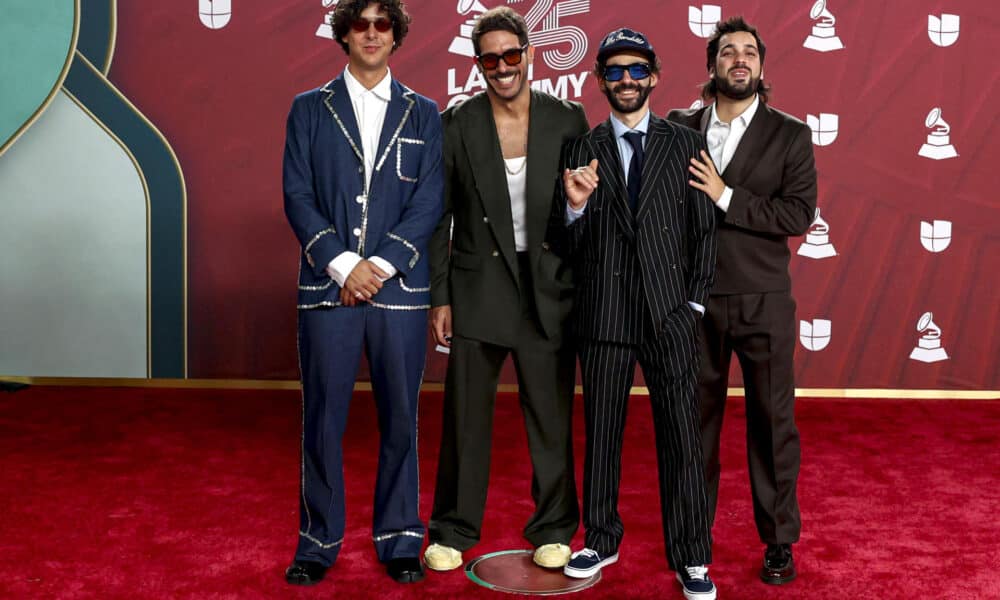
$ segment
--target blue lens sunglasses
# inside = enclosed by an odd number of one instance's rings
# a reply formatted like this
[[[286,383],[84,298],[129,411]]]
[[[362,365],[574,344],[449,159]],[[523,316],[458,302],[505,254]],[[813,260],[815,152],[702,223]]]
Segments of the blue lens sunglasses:
[[[641,62],[624,65],[607,65],[604,69],[604,80],[612,82],[616,82],[623,79],[625,71],[627,70],[632,80],[642,80],[648,78],[651,74],[650,64]]]

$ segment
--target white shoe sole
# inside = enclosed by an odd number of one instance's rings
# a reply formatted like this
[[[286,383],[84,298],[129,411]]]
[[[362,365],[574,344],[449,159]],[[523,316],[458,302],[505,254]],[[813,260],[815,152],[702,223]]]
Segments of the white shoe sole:
[[[565,575],[572,578],[583,579],[591,577],[598,572],[604,567],[616,563],[618,560],[618,555],[617,553],[601,561],[591,568],[585,569],[580,569],[574,568],[568,565],[562,569]]]
[[[679,573],[677,575],[677,580],[681,583],[683,594],[686,600],[716,600],[717,596],[717,590],[713,587],[712,591],[703,593],[689,592],[683,585],[683,581]]]

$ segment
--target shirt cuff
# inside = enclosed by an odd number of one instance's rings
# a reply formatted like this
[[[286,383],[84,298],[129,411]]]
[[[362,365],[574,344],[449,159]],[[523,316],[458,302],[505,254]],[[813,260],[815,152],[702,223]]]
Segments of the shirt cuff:
[[[397,274],[398,270],[390,263],[384,259],[378,256],[371,256],[368,260],[388,275],[383,281],[390,279]]]
[[[716,201],[716,206],[724,212],[727,212],[730,205],[733,193],[733,188],[726,186],[722,194],[717,202]]]
[[[347,277],[362,259],[356,252],[345,251],[333,259],[329,264],[326,269],[327,274],[341,287],[343,287]]]
[[[566,226],[571,224],[584,215],[586,208],[587,204],[586,203],[579,209],[573,209],[567,202],[566,209]]]
[[[705,307],[702,305],[692,301],[689,301],[688,304],[693,310],[697,311],[700,315],[705,316]]]

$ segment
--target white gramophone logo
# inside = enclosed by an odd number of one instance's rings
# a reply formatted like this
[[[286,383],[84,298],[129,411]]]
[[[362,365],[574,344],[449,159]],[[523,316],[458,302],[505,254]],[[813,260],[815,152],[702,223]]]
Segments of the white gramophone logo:
[[[323,23],[320,24],[315,33],[315,36],[331,40],[335,39],[335,34],[332,27],[333,11],[338,1],[339,0],[321,0],[322,7],[329,10],[324,17]]]
[[[220,29],[224,27],[229,23],[231,16],[231,0],[199,0],[199,17],[204,26],[211,29]]]
[[[936,253],[944,251],[950,244],[952,237],[952,222],[943,220],[935,220],[932,222],[921,221],[920,226],[920,238],[922,246],[929,252]]]
[[[836,19],[826,6],[826,0],[816,0],[810,11],[810,18],[819,22],[812,27],[811,33],[802,45],[806,48],[821,52],[833,51],[845,48],[840,39],[836,34],[835,29]]]
[[[955,43],[959,37],[960,27],[960,16],[952,14],[943,14],[939,17],[935,15],[928,15],[928,34],[931,41],[936,45],[942,47],[946,47]]]
[[[588,39],[584,31],[576,26],[560,24],[560,18],[590,13],[590,0],[536,0],[535,4],[524,16],[529,33],[530,43],[538,49],[557,45],[559,49],[541,50],[541,59],[551,68],[557,70],[568,70],[580,63],[585,58],[588,48]],[[471,35],[477,19],[487,8],[478,0],[458,0],[456,11],[461,15],[468,17],[459,27],[459,33],[452,41],[448,49],[449,53],[471,57],[475,55],[471,39]],[[507,4],[520,2],[522,0],[507,0]],[[535,29],[540,23],[541,27]]]
[[[942,361],[949,358],[947,353],[941,344],[941,329],[933,322],[933,314],[930,312],[925,312],[920,318],[917,323],[917,331],[921,333],[917,346],[913,349],[909,357],[911,359],[927,363]]]
[[[716,5],[702,5],[700,9],[694,6],[688,6],[688,22],[691,32],[695,35],[702,38],[707,38],[711,36],[715,30],[717,24],[722,18],[721,6]]]
[[[705,106],[704,101],[700,98],[698,98],[693,101],[689,107],[690,110],[699,110]]]
[[[457,13],[469,17],[459,26],[459,34],[454,38],[447,52],[463,56],[473,57],[475,53],[471,39],[471,35],[477,18],[488,9],[477,0],[458,0]]]
[[[813,222],[807,232],[805,237],[805,241],[801,244],[797,252],[798,255],[814,259],[821,259],[831,257],[837,254],[834,247],[829,239],[829,225],[820,215],[820,209],[818,206],[815,211],[815,217]]]
[[[942,160],[957,157],[958,155],[954,147],[950,142],[950,127],[941,115],[941,108],[935,107],[930,111],[925,120],[925,126],[932,130],[927,136],[927,140],[918,151],[918,155],[935,160]]]
[[[812,132],[812,141],[814,145],[821,146],[826,146],[832,144],[837,137],[839,126],[839,115],[830,113],[820,113],[818,117],[811,114],[807,114],[807,123]]]
[[[827,347],[832,337],[832,321],[825,319],[814,319],[811,321],[800,320],[800,341],[807,350],[814,351],[821,351]]]

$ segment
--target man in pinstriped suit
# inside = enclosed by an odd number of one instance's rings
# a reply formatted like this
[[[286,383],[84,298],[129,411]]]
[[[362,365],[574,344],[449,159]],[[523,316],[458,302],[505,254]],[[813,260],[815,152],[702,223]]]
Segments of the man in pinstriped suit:
[[[584,500],[585,549],[575,553],[564,571],[570,577],[588,577],[617,560],[624,527],[617,509],[622,441],[627,403],[637,360],[642,367],[650,393],[655,428],[663,527],[669,567],[676,571],[687,598],[714,599],[716,592],[705,567],[711,560],[711,540],[694,385],[697,367],[695,331],[713,279],[716,250],[713,204],[703,192],[688,185],[687,164],[706,146],[700,134],[650,114],[647,98],[658,81],[659,61],[644,35],[625,28],[605,36],[598,53],[595,74],[611,106],[611,118],[563,148],[564,200],[553,213],[552,242],[572,260],[576,282],[574,326],[581,359],[587,443],[584,470]]]

